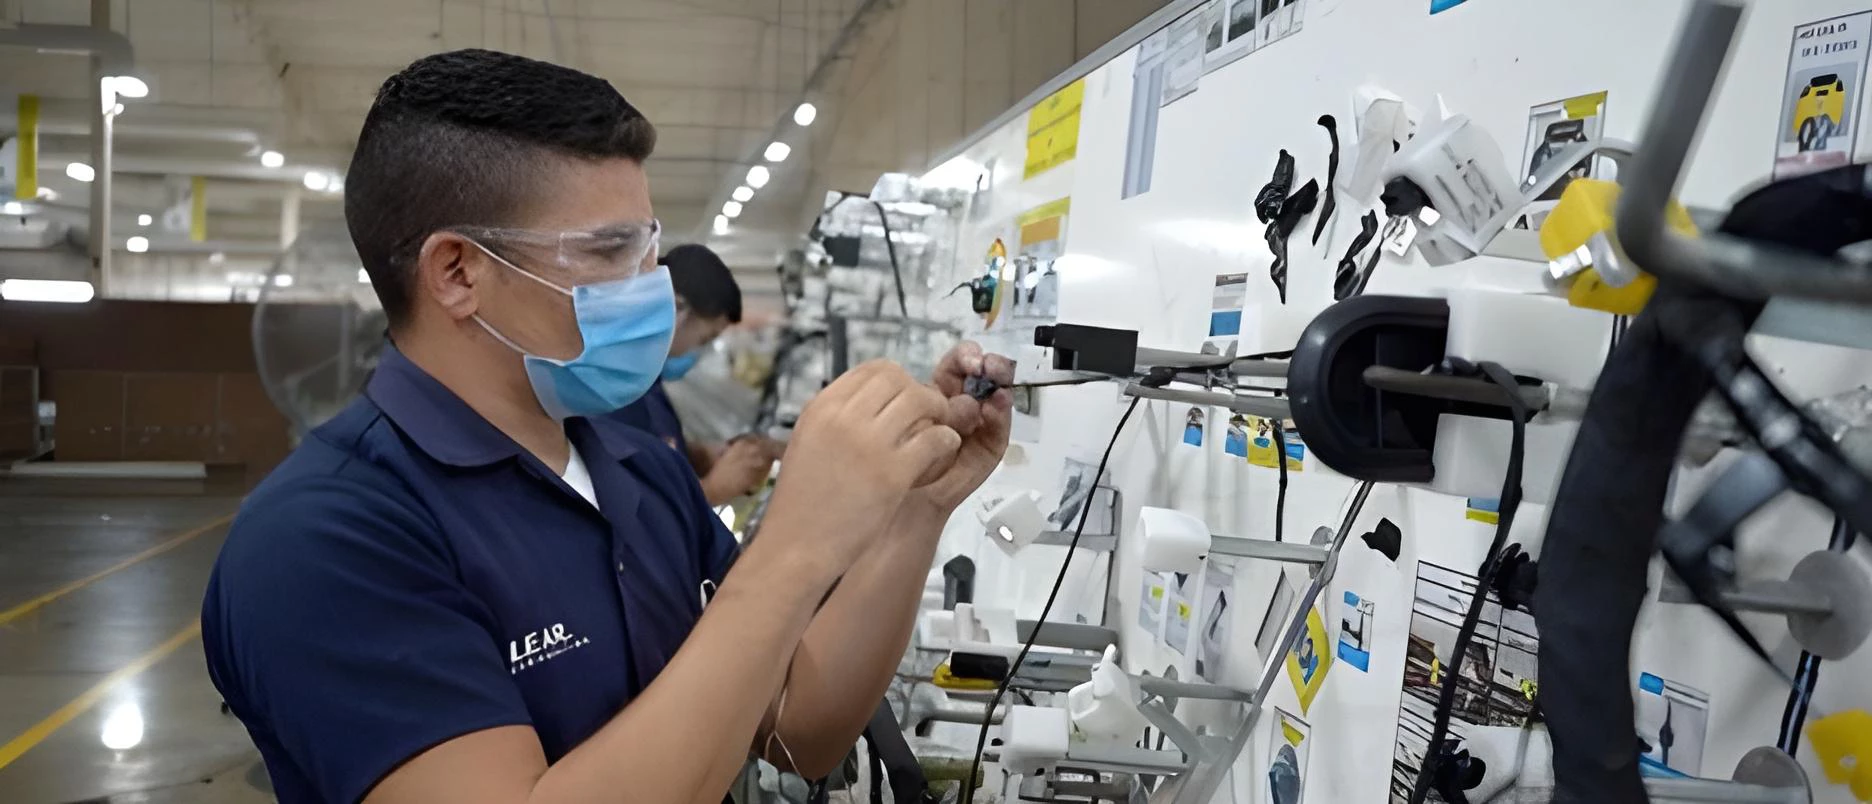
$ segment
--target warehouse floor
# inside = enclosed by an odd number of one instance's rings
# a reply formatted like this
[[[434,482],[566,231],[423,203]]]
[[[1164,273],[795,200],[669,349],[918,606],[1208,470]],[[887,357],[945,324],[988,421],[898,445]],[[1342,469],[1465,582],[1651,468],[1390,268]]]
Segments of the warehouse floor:
[[[240,804],[271,801],[257,755],[237,720],[223,714],[204,668],[197,618],[203,589],[242,489],[238,478],[193,482],[56,481],[0,478],[0,800],[9,804]]]

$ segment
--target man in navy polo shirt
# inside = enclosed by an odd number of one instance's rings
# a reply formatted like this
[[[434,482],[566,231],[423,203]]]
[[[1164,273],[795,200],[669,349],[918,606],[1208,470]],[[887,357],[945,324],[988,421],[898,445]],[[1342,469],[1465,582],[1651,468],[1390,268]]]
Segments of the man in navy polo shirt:
[[[662,258],[675,294],[677,315],[668,358],[659,377],[639,400],[612,414],[612,418],[651,433],[685,456],[700,478],[705,496],[713,506],[750,493],[765,481],[777,456],[766,439],[755,437],[737,438],[724,445],[695,444],[687,441],[674,407],[663,386],[663,380],[681,380],[698,361],[705,347],[742,318],[741,291],[731,269],[711,250],[702,244],[685,244],[669,250]]]
[[[675,314],[667,273],[655,265],[657,233],[643,167],[655,140],[653,127],[605,81],[568,69],[485,50],[425,57],[386,81],[365,121],[346,182],[346,217],[358,252],[389,317],[392,342],[361,399],[314,433],[248,498],[226,541],[203,604],[204,641],[211,678],[258,745],[282,803],[719,802],[750,753],[813,778],[831,770],[872,715],[902,652],[943,521],[994,467],[1006,445],[1010,401],[1004,391],[983,404],[961,393],[963,377],[978,371],[1008,382],[1012,365],[966,344],[946,356],[931,388],[888,363],[866,363],[827,387],[802,413],[759,540],[736,560],[734,541],[712,516],[692,472],[660,441],[600,416],[636,399],[662,370]]]

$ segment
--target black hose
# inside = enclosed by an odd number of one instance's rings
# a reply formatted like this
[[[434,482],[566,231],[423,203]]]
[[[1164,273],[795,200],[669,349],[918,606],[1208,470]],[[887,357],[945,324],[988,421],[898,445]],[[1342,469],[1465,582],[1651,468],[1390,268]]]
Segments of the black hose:
[[[906,294],[899,259],[894,247],[893,235],[886,210],[880,202],[873,200],[870,202],[879,214],[888,255],[890,260],[900,314],[904,318],[908,318]]]
[[[1278,490],[1276,502],[1276,519],[1274,533],[1274,540],[1279,542],[1284,540],[1284,510],[1289,480],[1284,432],[1280,419],[1271,419],[1271,431],[1275,457],[1278,467]]]
[[[1441,746],[1447,736],[1464,657],[1479,625],[1482,612],[1500,566],[1507,539],[1522,496],[1521,483],[1525,449],[1526,423],[1531,414],[1520,394],[1520,387],[1515,377],[1499,364],[1482,362],[1479,367],[1500,389],[1511,411],[1512,437],[1508,464],[1498,502],[1498,519],[1494,536],[1477,574],[1477,586],[1456,636],[1444,674],[1423,761],[1409,799],[1410,804],[1423,804],[1438,773],[1437,765],[1446,755]],[[1484,678],[1484,689],[1491,682]]]

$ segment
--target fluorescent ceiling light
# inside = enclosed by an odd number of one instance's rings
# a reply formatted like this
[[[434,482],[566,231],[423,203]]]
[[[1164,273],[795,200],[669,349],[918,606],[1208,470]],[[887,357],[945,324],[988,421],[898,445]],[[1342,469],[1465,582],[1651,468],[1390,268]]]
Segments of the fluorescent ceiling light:
[[[83,303],[91,300],[96,295],[92,284],[86,281],[10,279],[0,281],[0,298],[9,301],[34,302]]]
[[[733,200],[744,203],[751,201],[754,195],[754,190],[744,185],[736,188],[732,193]]]
[[[137,215],[137,225],[143,227],[147,227],[153,224],[153,216],[147,213]]]
[[[816,108],[811,102],[806,102],[801,104],[794,110],[793,119],[795,123],[801,126],[808,126],[812,124],[816,118],[817,112]]]
[[[790,154],[790,147],[785,143],[776,141],[768,145],[764,152],[764,157],[767,161],[776,163],[783,162]]]
[[[714,217],[713,224],[713,233],[717,235],[727,235],[730,229],[730,219],[725,215],[719,214]]]
[[[743,205],[739,202],[731,200],[724,203],[721,214],[730,219],[736,218],[743,212]]]
[[[770,180],[770,171],[768,167],[757,165],[750,168],[746,177],[746,182],[748,186],[754,189],[759,189],[765,186]]]
[[[120,102],[113,104],[110,114],[113,116],[119,116],[123,114],[125,110],[124,105]]]
[[[323,191],[327,189],[331,182],[331,177],[320,171],[315,170],[306,172],[303,178],[303,184],[307,189],[315,191]]]
[[[225,263],[226,256],[224,252],[217,251],[211,253],[208,257],[208,262],[212,265],[221,265]]]
[[[294,286],[294,277],[289,274],[278,274],[272,277],[272,284],[276,287],[285,288]]]
[[[8,201],[0,204],[0,214],[12,216],[24,215],[26,211],[24,204],[17,201]]]
[[[367,269],[359,268],[357,274],[357,282],[363,284],[370,284],[370,279]]]
[[[68,163],[65,169],[65,173],[69,178],[81,182],[92,182],[95,178],[95,171],[90,165],[80,162]]]
[[[144,253],[148,251],[150,244],[148,238],[141,236],[132,236],[127,239],[126,244],[126,249],[132,253]]]
[[[269,168],[278,168],[283,166],[285,161],[284,155],[277,151],[267,150],[260,155],[260,161],[263,166]]]
[[[149,93],[149,87],[145,82],[136,76],[123,75],[103,78],[107,85],[116,95],[129,98],[136,99],[147,97]]]

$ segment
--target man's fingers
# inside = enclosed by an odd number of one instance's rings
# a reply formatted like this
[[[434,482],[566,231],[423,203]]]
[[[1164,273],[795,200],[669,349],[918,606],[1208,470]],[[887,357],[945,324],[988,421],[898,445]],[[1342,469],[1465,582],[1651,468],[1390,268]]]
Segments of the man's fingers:
[[[987,354],[981,356],[981,366],[978,372],[1002,386],[1008,386],[1013,384],[1016,364],[1012,359],[998,354]]]
[[[983,365],[983,351],[980,345],[972,341],[963,341],[944,355],[934,373],[932,381],[945,396],[952,396],[962,393],[963,384],[967,377],[981,372]]]
[[[919,421],[926,420],[945,423],[950,410],[946,399],[932,388],[909,381],[907,377],[895,396],[876,417],[886,426],[897,432],[906,432]]]
[[[863,418],[875,417],[900,394],[903,386],[915,384],[898,365],[883,360],[872,360],[850,371],[848,375],[857,386],[846,403],[846,409],[853,416]],[[842,376],[838,382],[844,382],[847,378]]]
[[[966,438],[982,425],[983,407],[979,401],[966,395],[958,395],[946,398],[946,413],[941,421]]]
[[[949,471],[957,459],[963,436],[945,425],[934,424],[924,428],[911,437],[904,447],[911,466],[923,467],[912,487],[920,487],[936,481]]]

